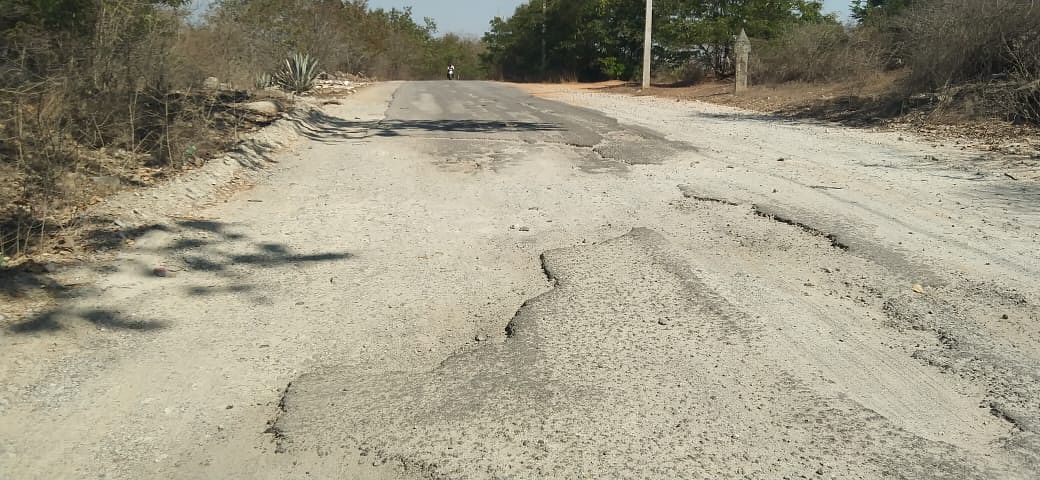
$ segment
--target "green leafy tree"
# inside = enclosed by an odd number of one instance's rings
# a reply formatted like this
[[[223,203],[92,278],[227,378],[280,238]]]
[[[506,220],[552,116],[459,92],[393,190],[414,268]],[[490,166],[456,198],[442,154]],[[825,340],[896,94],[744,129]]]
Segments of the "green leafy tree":
[[[913,3],[913,0],[854,0],[851,4],[851,16],[862,24],[879,17],[889,17],[898,14]]]
[[[483,58],[489,72],[504,78],[527,80],[550,78],[572,78],[584,80],[593,80],[607,77],[629,77],[635,72],[642,46],[642,27],[644,15],[642,3],[623,0],[559,0],[547,2],[544,17],[542,0],[535,0],[519,6],[510,19],[495,18],[484,40],[487,50]],[[543,66],[542,57],[543,40],[546,47],[546,58]],[[546,32],[542,34],[543,20]]]
[[[427,57],[425,69],[423,76],[429,78],[443,78],[448,65],[455,65],[460,78],[467,79],[482,79],[488,77],[480,58],[484,51],[484,46],[480,40],[475,38],[468,38],[449,33],[431,40]]]
[[[818,1],[796,0],[664,0],[661,9],[662,20],[659,24],[659,37],[665,51],[673,62],[694,60],[702,63],[718,76],[732,75],[732,39],[742,28],[751,38],[767,40],[776,38],[792,26],[809,23],[836,22],[833,18],[822,15],[822,3]]]
[[[489,71],[506,78],[521,79],[572,77],[585,80],[607,78],[633,78],[641,67],[645,3],[632,0],[574,0],[549,2],[544,18],[542,0],[534,0],[521,5],[510,19],[495,19],[484,39],[488,49],[484,59]],[[774,38],[793,24],[837,21],[821,14],[822,3],[814,0],[658,0],[655,4],[655,43],[653,47],[655,61],[677,64],[692,61],[701,62],[720,75],[728,74],[732,69],[730,46],[734,35],[744,28],[751,37],[762,39]],[[547,46],[545,72],[541,60],[541,46],[543,38]],[[543,20],[547,28],[544,36],[541,31]]]

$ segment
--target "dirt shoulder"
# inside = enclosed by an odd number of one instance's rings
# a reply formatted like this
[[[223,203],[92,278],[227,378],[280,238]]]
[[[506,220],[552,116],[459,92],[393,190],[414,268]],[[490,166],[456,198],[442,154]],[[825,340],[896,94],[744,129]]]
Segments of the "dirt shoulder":
[[[516,84],[533,95],[548,95],[570,92],[595,92],[674,99],[679,102],[696,101],[728,106],[781,118],[831,122],[842,125],[882,131],[905,132],[941,146],[954,146],[961,149],[992,152],[1015,157],[1009,160],[1034,166],[1040,163],[1040,126],[1017,125],[1004,121],[970,119],[962,112],[926,106],[907,108],[901,100],[892,97],[900,79],[899,75],[883,75],[865,81],[827,84],[793,83],[774,85],[753,86],[744,94],[736,95],[730,81],[711,81],[689,86],[675,86],[655,85],[647,90],[636,84],[618,81],[590,83],[536,84]]]

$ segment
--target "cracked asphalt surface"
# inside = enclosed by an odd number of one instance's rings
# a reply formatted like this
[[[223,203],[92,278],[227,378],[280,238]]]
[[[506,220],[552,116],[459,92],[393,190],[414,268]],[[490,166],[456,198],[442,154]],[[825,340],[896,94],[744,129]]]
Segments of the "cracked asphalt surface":
[[[713,105],[573,92],[537,99],[509,85],[476,82],[381,83],[296,123],[299,140],[251,190],[159,221],[94,277],[94,284],[52,310],[7,327],[0,338],[0,478],[297,478],[436,479],[533,478],[860,478],[1026,479],[1040,476],[1040,184],[1027,174],[1006,178],[1008,159],[878,132],[770,118]],[[162,264],[175,274],[156,278],[150,267]]]

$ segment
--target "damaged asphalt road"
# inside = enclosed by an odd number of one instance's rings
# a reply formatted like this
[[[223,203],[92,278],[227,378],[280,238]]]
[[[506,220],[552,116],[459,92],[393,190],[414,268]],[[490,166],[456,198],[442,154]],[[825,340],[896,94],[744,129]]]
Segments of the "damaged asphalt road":
[[[588,93],[559,93],[548,99],[532,97],[509,85],[476,82],[380,83],[297,124],[300,140],[254,188],[148,231],[100,277],[94,292],[70,299],[44,319],[3,330],[0,411],[0,472],[12,478],[364,478],[368,479],[617,478],[861,478],[1026,479],[1040,476],[1040,188],[1035,180],[1010,180],[1000,159],[882,133],[772,119],[712,105]],[[158,263],[177,273],[161,279],[145,272]]]

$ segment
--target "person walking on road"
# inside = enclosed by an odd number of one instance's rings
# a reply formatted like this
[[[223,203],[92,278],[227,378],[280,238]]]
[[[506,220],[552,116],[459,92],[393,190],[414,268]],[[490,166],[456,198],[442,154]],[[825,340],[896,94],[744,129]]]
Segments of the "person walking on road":
[[[454,80],[455,78],[455,69],[456,71],[454,64],[450,64],[448,68],[448,72],[447,74],[448,80]]]

